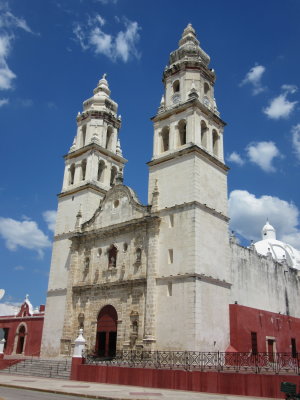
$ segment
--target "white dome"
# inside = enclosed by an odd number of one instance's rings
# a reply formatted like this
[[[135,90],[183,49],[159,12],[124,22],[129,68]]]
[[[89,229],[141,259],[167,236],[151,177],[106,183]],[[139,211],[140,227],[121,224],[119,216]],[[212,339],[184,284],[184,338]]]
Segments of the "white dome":
[[[279,262],[282,262],[286,260],[287,264],[291,267],[300,270],[300,251],[291,246],[290,245],[276,239],[276,232],[273,226],[271,226],[268,221],[262,229],[262,240],[257,242],[254,244],[256,251],[260,254],[265,256],[271,254],[272,258]]]

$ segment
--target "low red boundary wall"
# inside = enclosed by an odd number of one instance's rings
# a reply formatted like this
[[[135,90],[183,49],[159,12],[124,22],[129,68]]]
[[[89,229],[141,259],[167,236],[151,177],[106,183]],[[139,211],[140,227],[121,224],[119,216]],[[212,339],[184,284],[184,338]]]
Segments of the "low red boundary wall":
[[[12,365],[18,363],[23,360],[17,359],[0,359],[0,370],[7,368]]]
[[[174,389],[213,393],[278,398],[286,398],[280,391],[280,382],[287,381],[297,384],[298,391],[300,391],[300,377],[288,375],[270,375],[220,372],[208,372],[192,371],[138,368],[134,368],[110,366],[98,366],[81,364],[81,359],[73,359],[71,377],[72,380],[129,385],[166,389]]]

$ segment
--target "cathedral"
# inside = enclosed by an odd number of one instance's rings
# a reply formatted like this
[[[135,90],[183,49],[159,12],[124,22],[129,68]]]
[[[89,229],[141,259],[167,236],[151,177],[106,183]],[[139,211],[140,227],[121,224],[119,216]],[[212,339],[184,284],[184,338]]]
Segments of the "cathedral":
[[[112,98],[105,74],[93,92],[93,96],[83,102],[83,112],[77,114],[77,131],[70,150],[65,156],[65,168],[62,189],[58,197],[58,209],[51,264],[41,351],[42,356],[70,355],[79,329],[83,328],[88,350],[101,357],[113,357],[116,351],[124,349],[157,350],[266,352],[270,353],[287,352],[297,353],[300,342],[300,252],[277,240],[275,230],[268,222],[263,228],[261,241],[246,248],[239,245],[229,230],[227,183],[228,168],[224,162],[223,141],[225,123],[220,116],[214,95],[215,71],[209,67],[210,57],[200,46],[194,28],[189,24],[184,30],[177,49],[170,54],[169,61],[163,72],[164,93],[156,115],[152,118],[154,129],[152,159],[148,162],[149,172],[148,205],[141,204],[134,190],[123,184],[124,167],[127,161],[122,154],[119,136],[121,124],[117,103]]]

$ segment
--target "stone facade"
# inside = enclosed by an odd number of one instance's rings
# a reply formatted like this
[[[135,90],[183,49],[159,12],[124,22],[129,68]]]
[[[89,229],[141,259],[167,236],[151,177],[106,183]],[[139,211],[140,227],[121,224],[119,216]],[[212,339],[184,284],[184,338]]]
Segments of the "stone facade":
[[[225,123],[220,117],[214,97],[215,72],[208,67],[209,57],[200,47],[194,29],[189,25],[184,31],[177,50],[171,53],[169,63],[163,72],[164,93],[157,114],[153,119],[154,127],[153,157],[149,163],[148,206],[142,205],[133,190],[122,184],[123,168],[126,161],[122,155],[118,133],[121,121],[117,114],[117,104],[110,99],[110,92],[105,76],[100,81],[92,98],[84,102],[84,112],[77,117],[78,129],[74,142],[67,156],[65,173],[62,192],[59,196],[58,215],[49,283],[42,351],[44,355],[69,354],[80,329],[84,329],[87,348],[101,356],[113,356],[116,349],[223,351],[230,345],[230,328],[229,305],[236,303],[249,307],[288,314],[299,318],[300,287],[298,271],[283,263],[274,262],[271,257],[258,255],[254,247],[244,248],[238,245],[228,232],[227,199],[227,167],[224,163],[223,134]]]

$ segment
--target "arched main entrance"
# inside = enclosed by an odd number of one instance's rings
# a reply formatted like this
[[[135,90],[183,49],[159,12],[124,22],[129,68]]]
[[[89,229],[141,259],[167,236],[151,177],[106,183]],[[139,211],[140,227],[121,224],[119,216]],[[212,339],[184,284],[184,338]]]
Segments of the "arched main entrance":
[[[98,317],[97,327],[96,346],[96,355],[100,357],[114,357],[116,353],[117,333],[117,320],[118,318],[117,313],[114,307],[110,305],[107,305],[100,310]]]
[[[24,350],[25,335],[26,333],[25,326],[23,325],[19,328],[18,333],[18,337],[17,341],[16,354],[22,354]]]

